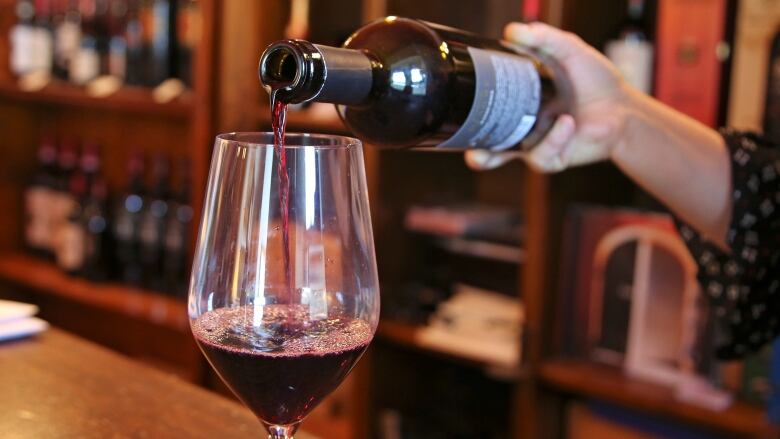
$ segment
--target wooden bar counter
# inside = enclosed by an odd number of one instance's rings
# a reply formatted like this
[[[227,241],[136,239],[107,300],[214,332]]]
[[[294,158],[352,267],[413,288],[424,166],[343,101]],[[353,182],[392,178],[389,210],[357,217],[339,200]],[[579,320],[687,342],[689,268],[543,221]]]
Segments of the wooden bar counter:
[[[35,337],[0,343],[0,437],[48,439],[77,438],[84,439],[101,438],[173,438],[178,439],[197,438],[242,439],[267,437],[260,422],[243,406],[178,379],[155,370],[60,330],[53,328]],[[296,439],[307,439],[307,435],[298,433]]]

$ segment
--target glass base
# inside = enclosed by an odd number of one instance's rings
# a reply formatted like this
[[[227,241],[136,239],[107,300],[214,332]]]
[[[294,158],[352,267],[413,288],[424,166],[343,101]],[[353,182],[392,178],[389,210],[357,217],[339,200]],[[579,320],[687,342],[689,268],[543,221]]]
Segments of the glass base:
[[[292,425],[267,425],[266,427],[269,433],[268,438],[271,439],[293,439],[293,435],[297,430],[299,424]]]

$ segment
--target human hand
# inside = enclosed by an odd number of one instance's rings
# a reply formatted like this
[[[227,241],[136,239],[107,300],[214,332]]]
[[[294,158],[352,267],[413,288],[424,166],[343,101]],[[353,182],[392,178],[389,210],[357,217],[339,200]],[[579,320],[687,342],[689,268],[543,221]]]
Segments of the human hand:
[[[622,131],[625,117],[624,103],[629,95],[627,85],[617,70],[606,57],[575,35],[542,23],[525,24],[511,23],[505,29],[504,36],[506,40],[535,50],[557,61],[568,75],[574,92],[573,115],[566,114],[559,117],[546,137],[528,153],[513,152],[496,154],[485,151],[472,150],[466,153],[466,162],[471,168],[488,169],[496,167],[515,157],[522,157],[533,168],[541,172],[556,172],[570,167],[608,159]]]

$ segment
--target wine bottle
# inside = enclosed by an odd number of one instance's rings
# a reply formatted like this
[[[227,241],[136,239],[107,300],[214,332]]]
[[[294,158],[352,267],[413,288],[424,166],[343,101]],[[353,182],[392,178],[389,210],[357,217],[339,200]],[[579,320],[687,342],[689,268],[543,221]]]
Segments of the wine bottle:
[[[192,87],[193,83],[192,75],[194,55],[200,40],[201,24],[201,16],[199,4],[196,0],[178,0],[177,8],[176,31],[177,38],[176,51],[176,75],[187,86]]]
[[[175,17],[173,9],[173,0],[155,0],[147,7],[151,7],[151,16],[149,40],[150,47],[148,53],[150,57],[148,60],[147,71],[148,72],[147,85],[154,87],[172,76],[172,66],[173,46],[175,39],[175,35],[173,35],[173,21]],[[144,27],[148,24],[144,22]]]
[[[60,229],[57,256],[58,263],[67,273],[85,275],[90,267],[88,265],[88,225],[85,219],[87,215],[86,209],[93,191],[98,192],[93,186],[101,184],[99,146],[94,143],[85,143],[79,161],[78,169],[71,173],[68,185],[69,191],[63,210],[68,214]]]
[[[101,72],[101,55],[98,40],[97,5],[96,0],[84,0],[79,3],[79,12],[81,19],[80,39],[79,46],[72,60],[70,67],[69,76],[71,81],[77,84],[85,84],[99,76]]]
[[[125,83],[132,85],[143,85],[144,77],[144,57],[143,30],[140,5],[140,0],[128,0],[127,9],[126,25],[124,31],[124,36],[126,47],[126,62]]]
[[[79,162],[81,172],[85,175],[87,187],[87,190],[98,176],[100,172],[101,165],[100,148],[98,144],[89,142],[91,143],[86,143],[83,147],[81,157]]]
[[[109,279],[110,265],[110,247],[109,220],[107,212],[107,202],[108,194],[105,180],[97,173],[92,177],[87,194],[83,210],[84,250],[84,260],[81,274],[93,281],[105,281]]]
[[[161,266],[163,255],[166,219],[169,208],[168,198],[169,194],[169,166],[168,159],[162,155],[157,155],[152,163],[152,186],[151,190],[146,198],[140,220],[139,238],[140,258],[144,276],[143,282],[146,287],[157,290],[162,290],[164,286],[163,271]]]
[[[35,71],[50,73],[52,70],[54,37],[52,23],[52,4],[51,0],[35,0],[35,17],[34,40],[33,47]]]
[[[627,17],[615,39],[609,41],[605,47],[605,54],[614,64],[628,83],[644,93],[650,94],[652,90],[653,53],[653,45],[644,29],[645,0],[628,0]]]
[[[153,52],[155,25],[154,0],[138,0],[138,15],[141,41],[140,42],[141,47],[140,62],[140,79],[141,85],[148,86],[153,86],[158,84],[153,83],[154,79],[153,62]]]
[[[342,48],[323,46],[300,40],[285,40],[272,43],[262,54],[259,69],[260,80],[277,100],[288,103],[315,101],[335,103],[346,125],[367,143],[393,147],[430,146],[447,149],[483,148],[497,151],[511,148],[530,149],[542,139],[559,115],[570,110],[570,83],[556,63],[522,48],[455,29],[412,19],[388,17],[363,27],[349,37]]]
[[[80,24],[80,16],[77,4],[77,0],[60,0],[55,14],[54,35],[55,33],[54,52],[53,71],[55,76],[60,79],[65,80],[69,78],[70,65],[80,46],[81,33]]]
[[[109,31],[110,13],[110,9],[109,0],[95,0],[94,34],[99,63],[99,69],[98,76],[109,75],[109,61],[110,39]],[[115,3],[115,0],[112,0],[111,3]]]
[[[139,248],[140,244],[139,239],[140,222],[144,204],[144,165],[143,156],[137,151],[131,155],[127,165],[128,182],[126,191],[119,197],[113,211],[113,234],[115,246],[115,258],[117,262],[117,277],[123,282],[133,285],[140,285],[142,281],[142,269]]]
[[[113,0],[109,6],[107,30],[108,32],[108,74],[117,78],[124,80],[127,72],[127,45],[126,36],[128,9],[128,4],[127,0]]]
[[[17,75],[23,75],[29,73],[35,69],[35,30],[34,23],[35,9],[32,0],[18,0],[15,8],[16,18],[16,24],[11,28],[10,33],[11,52],[10,53],[10,67],[12,72]]]
[[[52,221],[51,208],[54,202],[57,183],[56,169],[57,163],[57,154],[56,147],[52,139],[46,138],[41,141],[37,154],[38,162],[38,168],[30,185],[26,188],[24,193],[26,218],[25,231],[25,240],[26,244],[34,254],[47,258],[53,255]]]
[[[56,241],[56,263],[64,271],[70,274],[81,274],[85,258],[85,233],[82,220],[83,206],[87,188],[87,175],[80,169],[71,173],[68,182],[68,192],[61,208],[65,215],[64,221],[58,226]]]
[[[165,290],[177,297],[182,298],[186,297],[186,290],[188,282],[186,266],[190,229],[193,217],[193,210],[190,204],[191,190],[191,162],[183,159],[178,162],[178,180],[176,194],[170,199],[165,231],[163,268],[165,281]]]
[[[51,252],[56,256],[59,245],[60,230],[65,226],[72,209],[72,198],[69,190],[71,177],[75,173],[78,162],[78,157],[75,145],[72,141],[63,141],[60,146],[57,156],[56,183],[51,195],[50,222]]]

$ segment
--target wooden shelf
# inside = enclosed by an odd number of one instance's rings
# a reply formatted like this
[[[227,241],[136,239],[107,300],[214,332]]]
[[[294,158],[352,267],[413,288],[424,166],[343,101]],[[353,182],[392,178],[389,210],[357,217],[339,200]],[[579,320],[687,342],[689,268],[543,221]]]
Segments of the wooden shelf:
[[[780,428],[768,422],[763,408],[740,401],[736,402],[726,410],[718,412],[676,400],[672,389],[652,383],[634,379],[627,376],[619,369],[586,361],[570,360],[555,360],[542,363],[539,370],[540,379],[550,386],[570,393],[616,403],[630,408],[663,416],[667,416],[716,430],[726,431],[744,437],[780,437]]]
[[[167,327],[183,333],[189,333],[189,325],[185,303],[157,292],[149,291],[113,283],[97,283],[67,275],[51,264],[33,257],[16,253],[0,253],[0,278],[10,283],[37,291],[44,294],[54,295],[91,306],[122,314],[134,318],[142,319],[151,323]]]
[[[448,351],[441,350],[430,346],[421,344],[417,339],[418,333],[422,328],[418,325],[396,321],[382,319],[377,330],[377,337],[387,342],[461,364],[467,366],[483,369],[486,374],[498,380],[505,381],[514,381],[521,378],[525,375],[524,371],[520,368],[514,368],[510,369],[505,366],[492,363],[465,356],[461,356]]]
[[[154,101],[151,90],[146,88],[136,87],[123,87],[114,94],[104,97],[95,97],[88,95],[83,88],[63,82],[53,81],[40,90],[30,92],[21,90],[15,83],[0,83],[0,99],[23,103],[40,104],[55,106],[126,112],[182,119],[190,118],[194,105],[191,96],[185,95],[171,102],[161,103]]]

